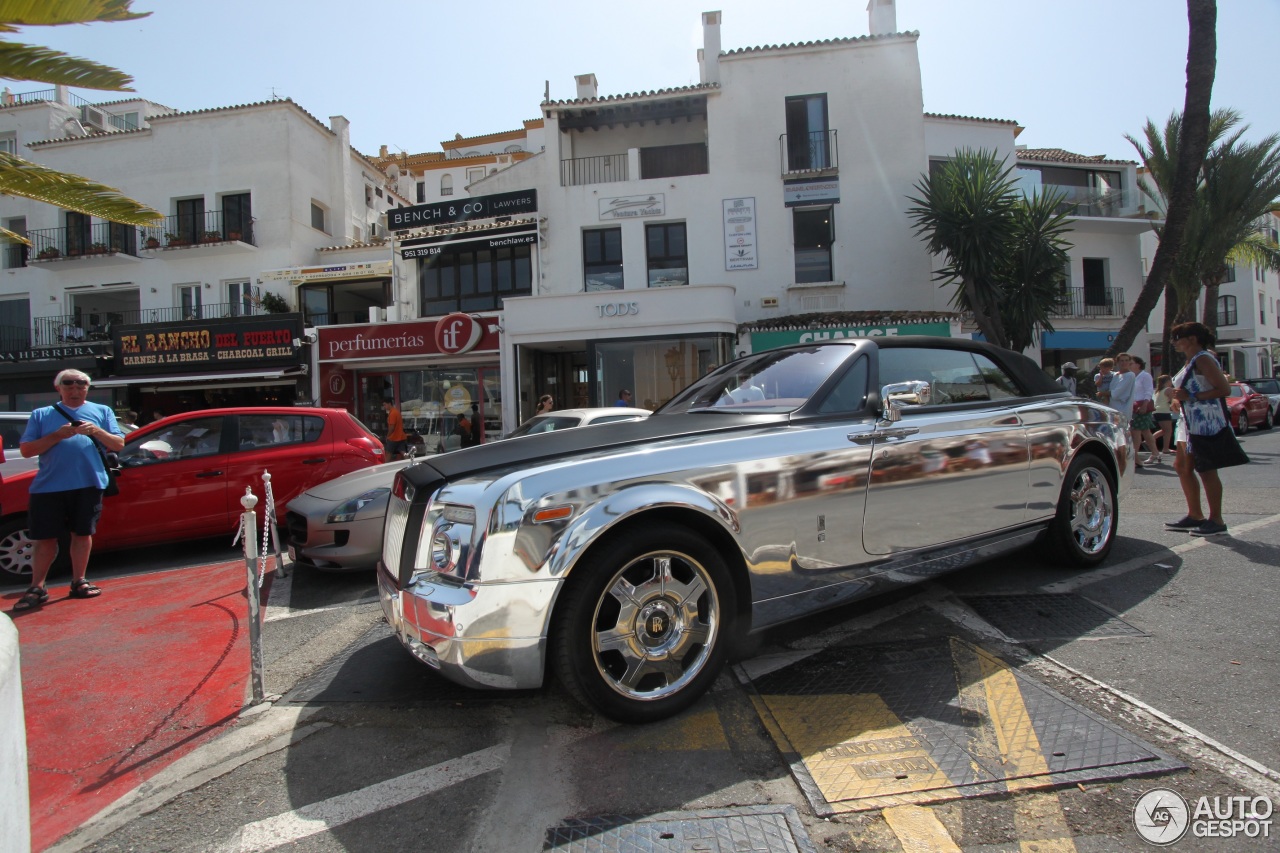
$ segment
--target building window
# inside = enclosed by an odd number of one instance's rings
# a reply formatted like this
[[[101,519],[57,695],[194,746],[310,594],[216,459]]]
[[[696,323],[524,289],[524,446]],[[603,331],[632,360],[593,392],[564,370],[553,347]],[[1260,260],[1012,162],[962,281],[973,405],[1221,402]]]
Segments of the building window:
[[[203,319],[202,292],[202,284],[198,283],[182,284],[176,286],[181,318],[185,320]]]
[[[65,215],[66,229],[66,254],[70,256],[81,255],[87,250],[91,242],[90,217],[82,213],[71,211],[67,211]]]
[[[4,245],[4,268],[13,269],[27,266],[30,247],[24,244],[14,243]],[[4,220],[4,228],[25,238],[27,231],[25,216]],[[4,351],[1,346],[0,351]]]
[[[228,311],[231,316],[247,316],[254,313],[254,306],[257,298],[250,280],[225,281],[225,287]]]
[[[624,288],[621,228],[611,228],[583,231],[584,292],[611,290],[620,290]]]
[[[31,347],[32,328],[29,297],[0,299],[0,352],[19,352],[27,350]],[[4,397],[0,394],[0,405],[5,403]]]
[[[446,174],[441,177],[440,188],[440,196],[449,196],[453,195],[453,179],[451,174]]]
[[[688,285],[689,281],[688,270],[688,256],[686,238],[686,227],[684,223],[661,223],[646,225],[646,252],[648,275],[648,287]]]
[[[1237,316],[1237,298],[1233,295],[1223,295],[1218,297],[1217,312],[1217,326],[1229,326],[1236,325],[1238,321]]]
[[[1232,283],[1236,281],[1236,271],[1234,265],[1229,264],[1225,266],[1226,274],[1222,283]]]
[[[315,229],[327,233],[326,222],[326,211],[321,205],[313,201],[311,204],[311,226]]]
[[[1264,292],[1258,292],[1259,321],[1261,325],[1266,325],[1266,298]]]
[[[793,208],[793,224],[796,283],[829,282],[834,280],[832,259],[833,227],[833,208]]]
[[[223,216],[222,229],[227,240],[252,242],[252,227],[251,198],[249,193],[226,194],[222,198]]]
[[[16,132],[14,132],[0,134],[0,152],[7,153],[16,156],[17,152]]]
[[[177,223],[177,236],[191,244],[198,243],[206,230],[204,197],[181,199],[176,201]]]
[[[299,290],[299,301],[303,314],[304,324],[310,326],[322,326],[344,324],[362,324],[371,322],[370,307],[384,308],[391,304],[390,283],[389,279],[372,279],[301,286]]]
[[[1085,306],[1106,306],[1110,305],[1108,285],[1108,259],[1102,258],[1083,258],[1082,262],[1083,276],[1083,297]]]
[[[467,168],[467,184],[473,183],[482,179],[487,175],[484,167],[479,167],[475,168]]]
[[[447,244],[441,254],[419,260],[419,283],[421,316],[441,315],[457,311],[469,312],[501,309],[503,299],[516,296],[530,295],[532,291],[531,245],[510,246],[491,249],[450,250]]]
[[[830,168],[832,164],[827,119],[827,95],[823,93],[785,98],[786,150],[788,171],[803,171]]]
[[[426,200],[426,185],[424,181],[420,181],[416,183],[416,203],[424,203]]]

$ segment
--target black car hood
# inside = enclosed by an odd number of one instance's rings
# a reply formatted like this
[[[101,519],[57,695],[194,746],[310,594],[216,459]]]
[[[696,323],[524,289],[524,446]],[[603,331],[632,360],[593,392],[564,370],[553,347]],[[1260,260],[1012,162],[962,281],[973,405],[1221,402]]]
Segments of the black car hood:
[[[536,434],[453,451],[431,457],[402,471],[405,478],[418,489],[434,491],[439,483],[494,470],[538,464],[606,448],[639,445],[661,440],[696,435],[707,435],[787,422],[790,416],[786,414],[709,413],[657,415],[641,420],[617,422]]]

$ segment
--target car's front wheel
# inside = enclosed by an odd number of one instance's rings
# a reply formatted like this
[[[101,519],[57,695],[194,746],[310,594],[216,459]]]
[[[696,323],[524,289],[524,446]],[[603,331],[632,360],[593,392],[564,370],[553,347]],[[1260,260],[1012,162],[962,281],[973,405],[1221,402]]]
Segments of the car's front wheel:
[[[1055,553],[1064,564],[1085,568],[1096,566],[1105,560],[1112,547],[1118,522],[1118,505],[1113,478],[1107,468],[1097,456],[1091,453],[1082,453],[1073,460],[1068,472],[1056,515],[1050,529],[1050,536],[1056,546]]]
[[[705,540],[682,526],[661,524],[625,531],[598,545],[571,573],[557,610],[553,628],[553,662],[560,680],[574,697],[619,722],[642,723],[666,718],[690,706],[709,687],[724,664],[736,599],[726,562]]]
[[[23,516],[11,519],[0,525],[0,578],[10,581],[25,581],[32,576],[32,557],[34,544],[27,534],[27,519]]]
[[[1241,409],[1238,415],[1235,427],[1235,431],[1237,435],[1243,435],[1247,433],[1249,425],[1247,410]]]

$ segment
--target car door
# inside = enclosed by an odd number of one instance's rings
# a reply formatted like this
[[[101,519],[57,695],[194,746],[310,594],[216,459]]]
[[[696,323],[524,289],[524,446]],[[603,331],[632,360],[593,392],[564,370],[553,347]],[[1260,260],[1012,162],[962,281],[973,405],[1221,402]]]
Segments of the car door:
[[[278,518],[283,518],[284,507],[287,502],[309,488],[336,476],[330,472],[334,457],[333,432],[324,415],[298,410],[278,413],[242,413],[237,416],[238,444],[230,459],[230,487],[232,499],[237,505],[247,486],[261,499],[265,497],[263,474],[269,472]]]
[[[119,456],[124,470],[118,480],[119,495],[105,500],[96,538],[100,545],[144,544],[234,532],[228,521],[228,459],[223,441],[227,436],[228,417],[220,415],[194,415],[155,429],[142,429],[131,434]]]
[[[1029,495],[1029,449],[1027,433],[1018,411],[1018,386],[999,366],[981,353],[935,347],[884,347],[879,350],[879,387],[906,381],[929,382],[931,390],[929,405],[905,405],[901,421],[878,429],[867,439],[873,447],[862,534],[867,553],[879,555],[935,546],[1022,524],[1025,520]]]

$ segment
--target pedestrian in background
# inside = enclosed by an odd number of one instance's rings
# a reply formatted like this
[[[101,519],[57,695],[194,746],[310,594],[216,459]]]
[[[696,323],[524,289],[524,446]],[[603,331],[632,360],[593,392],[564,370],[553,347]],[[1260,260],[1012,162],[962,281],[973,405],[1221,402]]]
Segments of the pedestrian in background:
[[[387,418],[387,424],[386,457],[387,461],[394,461],[402,458],[407,444],[407,436],[403,427],[403,419],[401,413],[392,401],[384,400],[382,405]]]
[[[1162,374],[1157,378],[1154,400],[1155,406],[1153,417],[1158,434],[1156,442],[1156,453],[1147,459],[1145,464],[1159,464],[1162,460],[1162,453],[1174,454],[1174,415],[1172,409],[1174,402],[1172,380],[1168,374]]]
[[[1063,364],[1061,368],[1061,374],[1056,381],[1063,388],[1074,396],[1077,392],[1077,365],[1073,362],[1068,361]]]
[[[127,435],[138,428],[136,423],[137,413],[131,410],[120,413],[117,419],[118,427]]]
[[[1224,400],[1230,395],[1230,384],[1210,349],[1214,344],[1214,337],[1207,327],[1197,321],[1175,325],[1170,332],[1174,348],[1187,359],[1187,364],[1174,380],[1174,398],[1179,403],[1185,424],[1186,442],[1180,443],[1175,465],[1187,505],[1187,515],[1178,521],[1166,523],[1166,527],[1173,530],[1185,530],[1194,536],[1209,536],[1225,534],[1229,531],[1222,515],[1223,488],[1217,469],[1248,461],[1231,433]],[[1202,487],[1208,507],[1207,518],[1201,508],[1200,495]]]
[[[628,389],[620,389],[617,399],[613,405],[616,407],[630,407],[632,404],[632,392]]]
[[[1134,447],[1135,461],[1139,458],[1144,444],[1148,449],[1148,459],[1158,454],[1153,431],[1156,426],[1153,415],[1155,410],[1154,393],[1154,382],[1149,372],[1145,370],[1145,361],[1140,357],[1135,355],[1130,357],[1130,369],[1135,378],[1133,400],[1133,413],[1131,423],[1131,436]]]
[[[534,414],[535,416],[548,413],[554,409],[554,401],[552,395],[543,395],[538,402]]]
[[[1098,364],[1099,372],[1093,376],[1093,380],[1098,400],[1104,403],[1110,403],[1110,388],[1114,373],[1115,361],[1111,358],[1103,358]]]
[[[53,382],[61,403],[33,411],[19,445],[23,458],[39,457],[39,468],[29,487],[28,532],[34,543],[32,558],[32,583],[12,609],[23,612],[40,606],[47,601],[46,579],[58,551],[58,538],[70,533],[71,583],[69,597],[83,599],[99,596],[102,590],[85,578],[94,535],[102,508],[103,492],[110,482],[101,451],[119,452],[125,441],[111,408],[87,400],[91,378],[81,371],[69,369],[59,372]]]
[[[1129,430],[1132,415],[1136,377],[1131,371],[1131,360],[1132,356],[1128,353],[1119,353],[1115,359],[1115,371],[1111,377],[1109,388],[1109,397],[1107,405],[1121,413],[1125,430]]]

